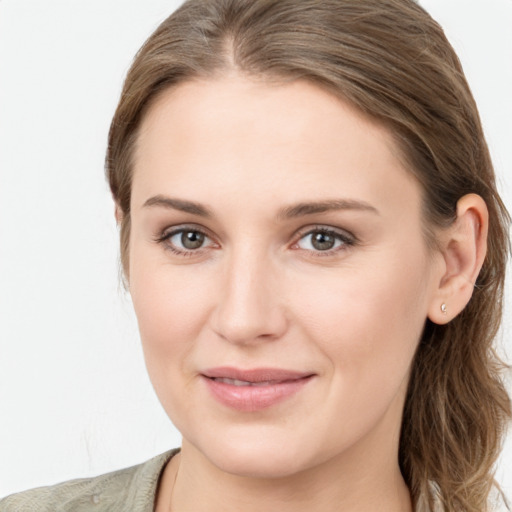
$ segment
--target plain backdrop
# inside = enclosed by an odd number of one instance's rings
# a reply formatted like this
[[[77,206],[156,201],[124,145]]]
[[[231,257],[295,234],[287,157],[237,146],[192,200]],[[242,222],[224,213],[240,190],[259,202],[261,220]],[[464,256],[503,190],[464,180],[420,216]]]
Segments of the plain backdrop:
[[[96,474],[138,463],[179,444],[181,439],[161,408],[147,378],[130,299],[119,284],[117,234],[110,196],[102,172],[108,127],[131,59],[144,40],[180,2],[167,0],[0,0],[0,496],[27,488]],[[506,203],[512,208],[512,0],[424,0],[420,2],[439,20],[459,54],[478,104]],[[508,494],[512,496],[512,440],[507,441],[497,474]],[[503,347],[512,353],[511,288],[509,283]]]

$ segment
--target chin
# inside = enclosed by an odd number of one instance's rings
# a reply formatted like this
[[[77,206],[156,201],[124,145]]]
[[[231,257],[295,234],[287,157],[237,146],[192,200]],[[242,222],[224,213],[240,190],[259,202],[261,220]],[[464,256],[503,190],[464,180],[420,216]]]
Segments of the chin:
[[[307,454],[307,442],[301,442],[288,432],[285,439],[281,436],[265,436],[262,428],[254,430],[254,436],[239,436],[231,435],[221,436],[206,442],[195,443],[195,448],[213,465],[218,469],[224,472],[242,477],[261,478],[284,478],[298,473],[315,465],[319,461],[310,461]]]
[[[285,478],[295,474],[304,469],[297,459],[297,453],[293,454],[277,454],[273,451],[256,453],[247,453],[247,450],[234,451],[228,455],[220,453],[215,453],[210,455],[210,461],[219,469],[224,472],[242,477],[269,479]]]

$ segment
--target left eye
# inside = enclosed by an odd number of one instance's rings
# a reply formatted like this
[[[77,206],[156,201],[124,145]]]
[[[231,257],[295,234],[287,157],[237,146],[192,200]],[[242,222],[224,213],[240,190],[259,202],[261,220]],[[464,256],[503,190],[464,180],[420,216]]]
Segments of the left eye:
[[[350,240],[341,234],[333,231],[321,230],[314,230],[301,237],[297,244],[297,246],[301,249],[313,251],[327,251],[334,250],[344,245],[350,245]]]

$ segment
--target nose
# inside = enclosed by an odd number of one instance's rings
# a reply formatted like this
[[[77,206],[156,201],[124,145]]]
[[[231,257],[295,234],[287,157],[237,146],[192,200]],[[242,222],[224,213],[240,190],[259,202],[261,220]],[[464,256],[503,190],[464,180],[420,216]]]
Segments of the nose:
[[[269,258],[248,250],[234,254],[224,262],[218,299],[212,317],[212,326],[217,335],[229,342],[237,344],[248,345],[278,339],[283,336],[287,328],[288,322],[282,298],[281,284],[282,280],[278,270]]]

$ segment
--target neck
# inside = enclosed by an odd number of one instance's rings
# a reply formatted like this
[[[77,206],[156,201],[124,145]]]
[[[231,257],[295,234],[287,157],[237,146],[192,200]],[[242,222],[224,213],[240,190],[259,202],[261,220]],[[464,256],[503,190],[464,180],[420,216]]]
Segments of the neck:
[[[366,512],[373,509],[382,512],[411,512],[412,508],[409,491],[400,472],[397,455],[398,443],[395,450],[383,449],[383,445],[373,446],[365,443],[363,448],[356,446],[347,452],[293,475],[276,478],[254,478],[226,473],[212,464],[202,453],[185,440],[180,454],[173,459],[166,469],[161,485],[163,493],[155,512],[171,512],[189,510],[200,512],[254,512],[264,510],[272,512],[300,512],[304,511],[341,512]]]
[[[402,403],[398,399],[376,426],[345,450],[341,450],[335,455],[304,463],[304,468],[284,476],[261,477],[245,476],[224,471],[209,460],[202,452],[184,438],[181,453],[172,459],[165,471],[161,483],[155,512],[193,511],[198,512],[259,512],[263,510],[270,512],[367,512],[372,509],[381,512],[412,512],[410,493],[400,471],[398,460]],[[325,450],[312,451],[318,454]]]

